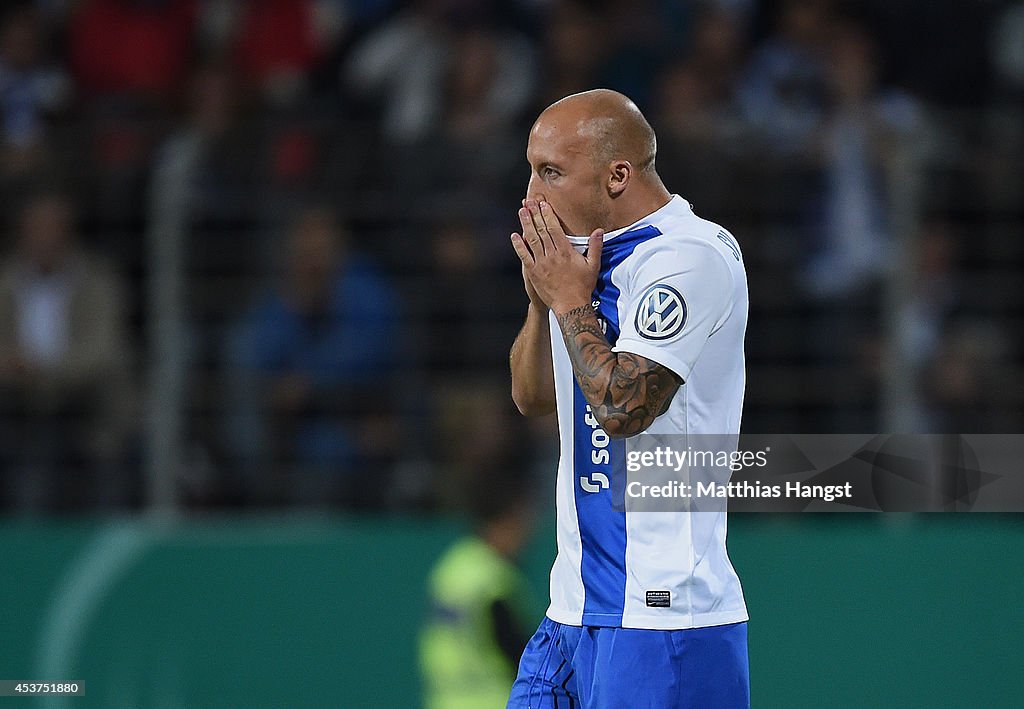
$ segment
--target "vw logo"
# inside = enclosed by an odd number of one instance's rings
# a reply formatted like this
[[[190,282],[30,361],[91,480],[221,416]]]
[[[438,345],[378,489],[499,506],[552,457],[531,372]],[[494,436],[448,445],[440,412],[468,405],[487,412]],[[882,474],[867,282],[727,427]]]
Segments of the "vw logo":
[[[639,334],[647,339],[662,340],[675,336],[682,330],[686,320],[687,312],[685,302],[677,290],[665,284],[658,284],[649,288],[642,297],[636,316],[635,327]]]

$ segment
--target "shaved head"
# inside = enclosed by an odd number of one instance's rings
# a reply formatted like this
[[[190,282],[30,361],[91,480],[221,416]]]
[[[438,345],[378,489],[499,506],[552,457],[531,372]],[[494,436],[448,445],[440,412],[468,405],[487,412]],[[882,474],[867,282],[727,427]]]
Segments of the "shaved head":
[[[598,89],[570,95],[552,104],[539,115],[530,132],[526,154],[532,172],[527,188],[527,200],[547,201],[568,234],[590,234],[597,228],[610,230],[627,225],[663,206],[671,198],[655,170],[656,144],[655,133],[636,105],[626,96],[612,90]]]
[[[654,131],[635,103],[623,94],[607,89],[597,89],[570,95],[557,101],[542,112],[535,124],[535,131],[538,127],[569,132],[574,131],[581,142],[580,148],[585,150],[601,164],[622,160],[630,162],[637,171],[646,172],[654,168],[657,145]]]

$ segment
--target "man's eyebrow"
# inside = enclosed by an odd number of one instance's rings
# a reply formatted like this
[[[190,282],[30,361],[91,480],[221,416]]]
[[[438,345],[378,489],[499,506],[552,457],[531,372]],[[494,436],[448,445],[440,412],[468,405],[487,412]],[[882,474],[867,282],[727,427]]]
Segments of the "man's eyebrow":
[[[543,160],[538,163],[537,167],[538,171],[542,170],[548,167],[553,168],[558,170],[562,169],[558,165],[554,163],[549,160]]]

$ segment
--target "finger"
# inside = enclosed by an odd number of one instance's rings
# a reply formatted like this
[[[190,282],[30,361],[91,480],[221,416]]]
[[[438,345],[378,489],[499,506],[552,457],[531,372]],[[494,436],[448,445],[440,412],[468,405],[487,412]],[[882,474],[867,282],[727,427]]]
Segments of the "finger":
[[[553,240],[542,215],[540,204],[532,200],[528,200],[527,204],[534,226],[541,240],[545,253],[556,251],[558,247]]]
[[[540,205],[541,216],[546,228],[547,233],[556,249],[568,239],[559,220],[550,204],[543,200]]]
[[[600,229],[596,229],[590,236],[588,240],[588,246],[586,254],[586,260],[596,272],[600,270],[601,258],[603,247],[604,230]]]
[[[514,249],[522,261],[525,268],[532,266],[535,261],[533,256],[522,236],[517,233],[513,233],[511,236],[511,241]]]
[[[519,218],[523,229],[522,238],[531,250],[533,256],[539,256],[544,254],[544,249],[543,244],[534,224],[533,219],[528,208],[519,209]]]

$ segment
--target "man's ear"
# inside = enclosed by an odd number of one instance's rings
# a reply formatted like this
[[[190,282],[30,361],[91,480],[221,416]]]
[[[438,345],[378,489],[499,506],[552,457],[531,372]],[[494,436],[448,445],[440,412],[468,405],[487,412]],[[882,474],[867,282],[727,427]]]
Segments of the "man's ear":
[[[625,189],[632,176],[633,168],[630,162],[626,161],[617,161],[611,164],[607,187],[611,197],[618,197]]]

